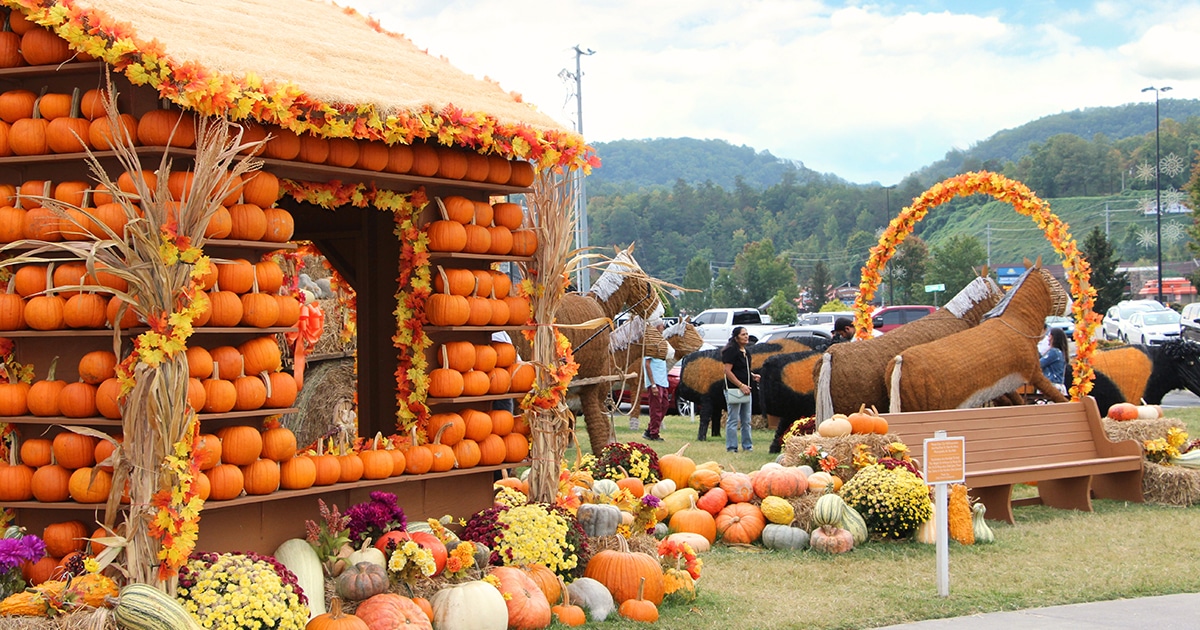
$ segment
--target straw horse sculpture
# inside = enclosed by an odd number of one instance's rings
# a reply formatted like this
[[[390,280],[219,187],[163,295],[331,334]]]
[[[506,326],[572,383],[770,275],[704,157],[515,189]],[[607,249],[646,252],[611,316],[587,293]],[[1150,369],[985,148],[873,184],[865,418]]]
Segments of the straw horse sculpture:
[[[1140,404],[1160,404],[1167,393],[1179,389],[1186,389],[1200,396],[1200,344],[1185,340],[1172,340],[1155,346],[1134,345],[1102,350],[1093,355],[1092,363],[1096,376],[1090,395],[1096,400],[1100,413],[1104,416],[1112,405],[1121,402]],[[1067,382],[1071,381],[1071,365],[1067,365]]]
[[[556,323],[562,325],[583,324],[592,320],[605,319],[609,322],[598,327],[578,328],[563,326],[561,330],[572,346],[575,360],[579,366],[576,378],[580,380],[596,379],[613,375],[616,370],[610,347],[611,321],[626,308],[635,314],[647,319],[661,316],[663,307],[649,278],[633,258],[631,247],[617,253],[587,294],[571,293],[564,295],[556,314]],[[608,382],[590,382],[572,389],[579,397],[593,453],[597,453],[615,438],[611,423],[605,414],[601,403],[612,385]],[[522,356],[529,356],[529,346],[522,335],[514,335],[514,342]]]
[[[890,412],[978,407],[1029,382],[1055,402],[1066,402],[1065,398],[1041,372],[1037,344],[1044,335],[1045,318],[1050,315],[1066,315],[1071,300],[1063,288],[1038,261],[1019,280],[978,326],[905,350],[888,363],[885,374],[890,387]]]
[[[988,277],[985,269],[981,276],[973,280],[939,310],[918,320],[900,327],[882,336],[847,344],[837,344],[829,347],[817,365],[813,378],[816,382],[816,416],[819,422],[837,413],[849,414],[859,410],[861,405],[882,410],[889,408],[889,393],[883,375],[889,361],[908,348],[937,340],[978,325],[986,313],[1000,301],[1004,293],[994,280]]]
[[[614,388],[615,392],[624,389],[631,390],[631,400],[639,401],[644,383],[643,368],[647,356],[660,356],[664,351],[668,371],[683,357],[700,349],[704,340],[691,322],[683,320],[666,328],[660,333],[649,323],[636,315],[612,332],[610,338],[610,347],[617,367],[625,366],[621,373],[637,375],[619,383]],[[638,417],[640,409],[635,403],[629,412],[632,419]],[[649,349],[652,344],[657,350]]]

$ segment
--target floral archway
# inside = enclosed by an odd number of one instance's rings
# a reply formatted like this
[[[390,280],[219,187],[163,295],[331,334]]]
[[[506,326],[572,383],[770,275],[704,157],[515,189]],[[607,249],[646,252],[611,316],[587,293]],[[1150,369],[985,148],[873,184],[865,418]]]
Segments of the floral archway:
[[[1090,283],[1090,264],[1083,256],[1066,223],[1051,212],[1049,205],[1022,183],[999,174],[980,171],[961,174],[934,185],[901,211],[888,225],[863,268],[859,291],[854,304],[856,334],[859,339],[870,338],[872,327],[870,304],[881,281],[881,270],[918,223],[933,208],[958,196],[986,194],[1011,204],[1018,213],[1033,219],[1057,253],[1063,257],[1065,274],[1073,300],[1073,314],[1077,323],[1073,336],[1077,348],[1072,365],[1074,374],[1069,393],[1072,400],[1079,400],[1091,391],[1095,374],[1091,365],[1091,358],[1097,346],[1094,336],[1102,318],[1093,309],[1096,292]]]

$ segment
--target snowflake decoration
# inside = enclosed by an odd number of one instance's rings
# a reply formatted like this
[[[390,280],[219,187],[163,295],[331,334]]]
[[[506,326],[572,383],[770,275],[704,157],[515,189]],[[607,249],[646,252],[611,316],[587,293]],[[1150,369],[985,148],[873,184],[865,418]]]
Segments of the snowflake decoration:
[[[1178,190],[1173,187],[1169,187],[1161,192],[1165,211],[1169,211],[1181,204],[1186,200],[1187,196],[1185,192]]]
[[[1174,177],[1185,171],[1185,160],[1181,157],[1173,152],[1162,157],[1159,163],[1159,168],[1161,172],[1169,177]]]
[[[1148,182],[1154,179],[1157,171],[1155,166],[1147,162],[1143,162],[1137,166],[1135,178],[1144,182]]]
[[[1175,221],[1171,221],[1162,226],[1162,237],[1163,241],[1169,244],[1184,238],[1185,234],[1185,229],[1183,225]]]
[[[1157,233],[1152,229],[1147,227],[1139,230],[1137,234],[1137,241],[1139,246],[1145,248],[1151,248],[1156,246],[1157,242]]]
[[[1147,196],[1144,196],[1139,199],[1139,210],[1146,215],[1151,215],[1155,214],[1156,206],[1156,199],[1152,194]]]

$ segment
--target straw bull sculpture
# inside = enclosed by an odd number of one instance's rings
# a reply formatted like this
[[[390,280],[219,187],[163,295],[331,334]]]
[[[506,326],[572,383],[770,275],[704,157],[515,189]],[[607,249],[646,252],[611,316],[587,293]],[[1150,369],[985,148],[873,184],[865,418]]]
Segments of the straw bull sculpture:
[[[599,319],[607,319],[610,323],[594,328],[560,328],[561,332],[571,342],[575,359],[579,366],[576,378],[583,379],[606,376],[616,373],[610,346],[611,321],[626,307],[633,313],[647,319],[661,317],[663,307],[649,278],[632,257],[633,245],[625,250],[618,252],[586,294],[570,293],[564,295],[556,313],[556,322],[560,324],[580,324]],[[609,382],[594,382],[572,389],[578,394],[583,412],[592,450],[595,454],[616,438],[611,423],[603,411],[602,402],[611,386]],[[513,341],[522,357],[531,357],[530,347],[523,335],[513,335]]]
[[[725,386],[724,367],[720,359],[721,348],[690,353],[684,357],[676,393],[677,397],[696,404],[699,418],[698,440],[705,440],[711,423],[713,437],[719,437],[721,428],[720,417],[726,406],[724,395]],[[812,351],[812,347],[791,339],[783,339],[777,342],[756,343],[747,346],[752,371],[758,372],[768,358],[780,354]],[[762,396],[756,390],[751,397],[755,413],[761,413]]]
[[[978,326],[902,351],[885,368],[885,377],[890,385],[889,410],[895,412],[979,407],[1030,382],[1053,402],[1065,402],[1067,398],[1042,374],[1036,345],[1044,334],[1044,319],[1050,315],[1067,315],[1070,303],[1069,296],[1060,284],[1041,265],[1039,259],[1016,283]]]
[[[633,401],[639,401],[644,384],[644,371],[645,359],[649,357],[665,359],[668,371],[683,357],[700,349],[704,340],[691,322],[683,320],[665,328],[660,333],[654,325],[636,315],[616,328],[610,336],[610,347],[618,367],[623,367],[620,374],[635,374],[632,378],[616,383],[614,391],[629,390]],[[630,416],[636,418],[641,409],[635,404],[630,412]]]
[[[1160,404],[1167,393],[1177,389],[1186,389],[1200,396],[1200,344],[1184,340],[1171,340],[1160,345],[1150,346],[1138,345],[1124,346],[1096,352],[1093,356],[1092,363],[1096,376],[1090,395],[1095,398],[1101,414],[1105,415],[1112,405],[1121,402],[1140,404]],[[1068,362],[1067,382],[1071,381],[1071,367]]]

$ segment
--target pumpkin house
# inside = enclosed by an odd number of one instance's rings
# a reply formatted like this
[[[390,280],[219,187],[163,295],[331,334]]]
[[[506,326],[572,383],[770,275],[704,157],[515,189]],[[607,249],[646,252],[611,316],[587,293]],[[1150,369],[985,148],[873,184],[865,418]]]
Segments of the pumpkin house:
[[[15,284],[3,296],[21,299],[25,322],[0,322],[0,353],[14,387],[60,381],[83,400],[57,396],[58,407],[0,406],[13,460],[38,474],[37,493],[9,495],[0,505],[32,532],[65,520],[122,528],[130,508],[122,506],[122,461],[155,439],[176,483],[149,489],[147,519],[167,518],[171,525],[138,534],[186,556],[190,531],[198,549],[271,551],[316,512],[317,498],[343,506],[363,501],[375,489],[397,494],[411,518],[471,513],[491,503],[493,473],[524,458],[520,441],[481,427],[493,401],[525,395],[508,351],[491,345],[492,332],[528,330],[528,303],[490,268],[496,261],[529,262],[538,250],[538,228],[517,205],[493,199],[532,192],[537,172],[589,170],[596,158],[582,138],[489,81],[475,79],[350,9],[320,1],[214,0],[198,5],[171,0],[0,0],[12,29],[0,34],[0,120],[0,213],[22,216],[22,230],[0,229],[0,242],[20,253],[56,236],[60,243],[5,267]],[[171,194],[163,224],[152,226],[148,239],[171,235],[167,264],[212,260],[216,284],[186,278],[158,316],[138,320],[139,307],[92,315],[77,325],[31,320],[37,292],[63,297],[91,281],[108,288],[91,308],[112,309],[121,291],[103,283],[101,267],[70,239],[103,249],[131,227],[114,218],[115,232],[80,233],[68,224],[38,232],[30,227],[70,214],[43,197],[82,207],[85,221]],[[281,367],[303,333],[294,262],[304,252],[320,253],[356,308],[356,398],[330,410],[330,430],[340,421],[346,440],[317,440],[337,452],[307,454],[277,419],[294,411],[296,378]],[[198,189],[202,165],[227,165],[239,183],[215,182],[197,242],[177,238],[170,208]],[[193,423],[182,397],[196,387],[145,391],[148,363],[170,365],[178,356],[207,398]],[[230,142],[253,142],[253,167],[228,158],[213,161],[195,120],[230,120]],[[122,193],[97,185],[96,164],[125,192],[119,204],[102,196]],[[272,392],[256,405],[240,397],[259,380]],[[139,411],[134,428],[129,394],[165,404]],[[95,492],[93,471],[116,463],[108,486]],[[50,448],[57,457],[23,460],[24,445]],[[91,493],[74,496],[69,485],[76,475]],[[136,227],[160,214],[125,216]],[[330,459],[342,461],[338,477],[328,478]],[[106,115],[107,84],[117,111]],[[202,509],[190,500],[207,492]],[[46,373],[57,355],[57,375]]]

